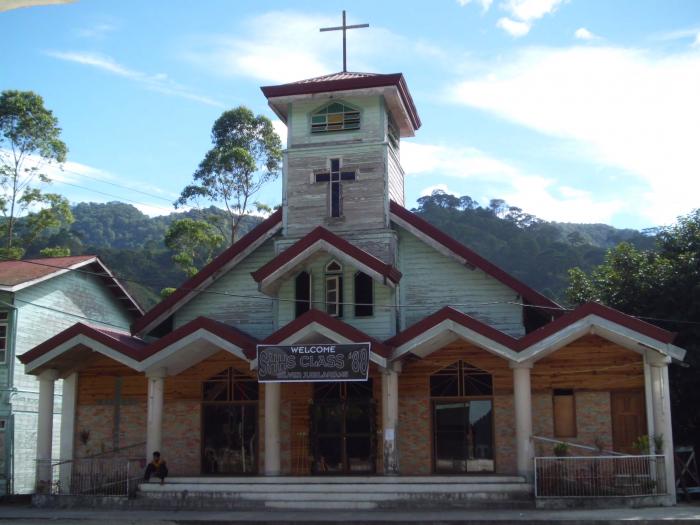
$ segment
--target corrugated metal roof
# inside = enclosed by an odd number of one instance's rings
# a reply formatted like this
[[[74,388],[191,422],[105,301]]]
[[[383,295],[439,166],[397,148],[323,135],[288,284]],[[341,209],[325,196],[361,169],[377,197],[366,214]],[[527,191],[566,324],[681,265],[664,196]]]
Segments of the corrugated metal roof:
[[[338,72],[330,74],[312,78],[292,82],[292,84],[307,84],[332,81],[343,80],[381,76],[380,74],[373,73],[351,72]]]
[[[60,257],[20,260],[12,260],[0,261],[0,286],[14,286],[50,275],[78,264],[95,258],[94,254],[79,256]]]

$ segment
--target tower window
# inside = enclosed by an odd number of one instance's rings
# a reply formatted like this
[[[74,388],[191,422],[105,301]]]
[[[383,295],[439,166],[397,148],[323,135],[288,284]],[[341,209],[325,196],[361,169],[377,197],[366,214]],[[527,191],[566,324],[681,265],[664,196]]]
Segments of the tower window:
[[[342,267],[337,261],[333,260],[326,265],[325,287],[326,307],[326,312],[333,317],[342,317],[343,313],[343,290]]]
[[[354,282],[354,287],[355,317],[367,317],[373,315],[373,281],[370,276],[362,272],[355,273]]]
[[[295,317],[298,317],[310,310],[311,302],[311,277],[309,273],[305,271],[303,271],[297,275],[295,279]]]
[[[332,131],[337,131],[356,130],[360,129],[360,111],[340,102],[334,102],[312,114],[311,119],[311,133],[320,133]]]

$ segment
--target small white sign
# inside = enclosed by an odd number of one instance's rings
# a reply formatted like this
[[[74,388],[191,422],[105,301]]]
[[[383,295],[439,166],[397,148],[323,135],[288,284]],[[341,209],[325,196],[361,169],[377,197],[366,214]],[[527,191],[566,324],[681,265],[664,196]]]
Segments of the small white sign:
[[[395,430],[392,428],[388,428],[384,430],[384,437],[385,441],[394,441],[395,437]]]

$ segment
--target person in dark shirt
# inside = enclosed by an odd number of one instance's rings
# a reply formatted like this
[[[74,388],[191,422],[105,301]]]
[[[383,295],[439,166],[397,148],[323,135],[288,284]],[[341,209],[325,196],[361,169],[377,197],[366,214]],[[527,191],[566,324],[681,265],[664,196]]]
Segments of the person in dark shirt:
[[[146,470],[144,476],[145,481],[149,481],[151,476],[155,475],[156,477],[160,478],[161,482],[159,483],[163,484],[168,472],[165,460],[161,458],[160,452],[157,451],[153,453],[153,460],[147,465]]]

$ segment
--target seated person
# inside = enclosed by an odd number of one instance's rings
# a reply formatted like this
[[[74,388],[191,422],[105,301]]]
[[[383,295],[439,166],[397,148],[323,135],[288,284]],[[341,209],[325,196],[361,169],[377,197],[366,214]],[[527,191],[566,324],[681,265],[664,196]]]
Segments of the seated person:
[[[162,485],[164,482],[164,480],[168,473],[168,472],[165,460],[161,459],[161,454],[157,451],[153,453],[153,460],[147,465],[146,470],[144,476],[144,481],[149,481],[151,476],[154,475],[160,479]]]

